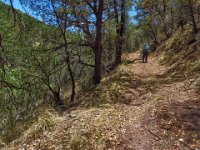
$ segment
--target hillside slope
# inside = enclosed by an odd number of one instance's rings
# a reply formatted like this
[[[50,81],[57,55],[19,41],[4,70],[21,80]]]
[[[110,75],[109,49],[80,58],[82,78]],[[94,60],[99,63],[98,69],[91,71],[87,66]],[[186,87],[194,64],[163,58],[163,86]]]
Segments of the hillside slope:
[[[41,22],[15,9],[15,15],[14,15],[10,6],[5,4],[0,1],[0,141],[6,142],[10,142],[21,135],[21,131],[22,133],[28,127],[24,126],[24,121],[28,120],[32,114],[37,104],[41,102],[41,96],[45,91],[44,86],[41,82],[39,86],[38,83],[43,74],[39,74],[38,67],[34,67],[37,65],[36,58],[40,59],[38,56],[45,58],[46,58],[43,50],[39,44],[44,42],[45,46],[49,48],[52,44],[48,41],[48,45],[45,40],[57,35],[57,31],[52,27],[48,26]],[[34,76],[38,76],[39,78],[35,79]]]
[[[169,74],[170,67],[159,65],[160,56],[152,55],[148,63],[144,64],[140,63],[140,53],[134,53],[126,56],[125,64],[120,67],[103,80],[102,84],[90,92],[81,96],[77,105],[72,107],[69,111],[63,113],[54,118],[56,120],[54,126],[47,122],[41,131],[28,135],[26,131],[20,140],[9,145],[8,149],[53,149],[71,149],[75,150],[84,149],[117,149],[121,150],[130,149],[144,150],[155,149],[194,149],[200,142],[199,128],[200,118],[200,114],[198,106],[200,107],[199,96],[196,92],[197,80],[192,75],[181,79]],[[34,130],[37,126],[35,125],[29,129]],[[45,118],[42,119],[45,123]]]
[[[0,44],[0,135],[0,148],[12,150],[28,149],[32,150],[45,149],[52,150],[57,149],[61,150],[104,149],[132,150],[167,149],[196,149],[200,144],[200,113],[199,109],[200,103],[199,98],[200,94],[200,80],[199,76],[200,66],[199,33],[194,34],[189,26],[183,30],[178,30],[170,37],[159,46],[156,52],[152,54],[147,64],[142,64],[139,52],[125,55],[123,64],[118,68],[112,72],[106,74],[101,84],[91,90],[91,82],[86,82],[90,80],[85,77],[92,74],[91,69],[85,69],[80,84],[83,82],[84,90],[77,94],[76,100],[72,103],[68,103],[68,98],[62,98],[68,105],[56,110],[53,106],[52,92],[60,92],[68,97],[70,85],[67,74],[65,60],[63,60],[64,52],[54,53],[55,47],[61,45],[62,41],[56,29],[48,26],[26,15],[19,12],[17,18],[13,18],[13,13],[8,13],[9,7],[0,2],[0,36],[2,40]],[[79,72],[80,68],[82,66],[78,65],[72,68]],[[67,89],[62,89],[63,84],[68,85]],[[86,61],[93,63],[91,57]],[[79,46],[73,49],[79,51]],[[59,65],[62,70],[57,71]],[[75,34],[73,38],[79,38]],[[89,54],[90,49],[86,48]],[[43,97],[46,93],[47,97]]]

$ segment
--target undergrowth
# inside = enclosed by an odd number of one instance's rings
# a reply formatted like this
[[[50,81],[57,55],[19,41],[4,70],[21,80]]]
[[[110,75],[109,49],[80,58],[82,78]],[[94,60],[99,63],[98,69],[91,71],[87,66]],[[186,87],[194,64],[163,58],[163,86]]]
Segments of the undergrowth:
[[[197,74],[200,70],[200,64],[199,57],[198,57],[200,53],[199,44],[200,46],[199,38],[200,34],[198,33],[194,35],[194,33],[192,33],[192,30],[190,26],[186,27],[184,31],[183,31],[180,29],[175,32],[172,36],[161,45],[160,46],[158,49],[162,50],[164,52],[163,57],[160,61],[159,63],[163,65],[167,65],[171,67],[168,72],[169,73],[171,72],[175,74],[178,73],[182,75],[185,74],[189,74],[192,72],[197,72]]]
[[[183,46],[187,44],[188,44],[189,40],[191,40],[191,35],[192,31],[191,27],[187,26],[184,30],[184,31],[180,29],[175,32],[169,39],[164,42],[165,49],[166,51],[170,50],[175,48],[173,47],[179,48],[176,46]]]
[[[21,122],[14,127],[12,128],[8,131],[1,135],[0,136],[0,148],[1,146],[5,146],[8,144],[12,141],[14,141],[14,143],[19,141],[23,141],[35,136],[41,132],[46,130],[52,126],[60,120],[62,120],[62,118],[60,118],[57,112],[52,108],[45,108],[45,106],[41,107],[36,110],[34,115],[27,120],[22,122]],[[14,140],[17,139],[19,140]]]
[[[125,104],[129,103],[127,99],[124,98],[124,94],[128,85],[127,84],[128,82],[126,81],[131,81],[131,75],[126,72],[125,70],[125,66],[123,65],[122,65],[118,67],[118,68],[102,79],[102,81],[101,85],[94,88],[92,92],[89,92],[86,94],[81,98],[83,103],[82,104],[86,107],[101,107],[107,104],[123,103]]]

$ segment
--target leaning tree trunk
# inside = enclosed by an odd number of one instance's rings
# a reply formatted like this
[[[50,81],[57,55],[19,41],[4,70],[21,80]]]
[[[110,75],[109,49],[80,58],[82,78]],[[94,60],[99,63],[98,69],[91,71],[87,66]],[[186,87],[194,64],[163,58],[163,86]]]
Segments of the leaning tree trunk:
[[[71,91],[71,100],[69,101],[73,102],[76,94],[76,90],[75,92],[76,86],[75,81],[72,69],[70,64],[69,55],[68,53],[65,60],[68,68],[69,73],[72,86]]]
[[[66,62],[69,73],[72,86],[71,93],[71,100],[69,101],[73,102],[74,100],[74,98],[76,93],[75,89],[76,91],[76,86],[74,77],[70,62],[70,55],[68,51],[68,44],[66,34],[67,24],[67,20],[64,20],[66,21],[62,24],[65,26],[61,26],[61,23],[59,19],[59,15],[57,13],[55,6],[53,4],[53,0],[51,0],[51,5],[53,9],[56,19],[56,21],[62,36],[65,44],[65,62]],[[67,13],[65,10],[65,15],[67,15]]]

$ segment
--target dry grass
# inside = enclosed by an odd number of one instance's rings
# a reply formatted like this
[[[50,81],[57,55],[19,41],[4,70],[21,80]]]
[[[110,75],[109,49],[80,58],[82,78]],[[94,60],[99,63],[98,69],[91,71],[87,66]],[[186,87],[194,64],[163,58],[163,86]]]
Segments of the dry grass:
[[[81,95],[77,101],[78,105],[65,112],[60,116],[55,110],[48,109],[39,114],[36,120],[23,135],[19,142],[11,145],[10,150],[26,148],[29,149],[48,149],[71,150],[77,150],[81,149],[90,150],[96,149],[100,150],[109,149],[128,149],[128,145],[132,146],[135,144],[137,146],[141,144],[144,146],[152,144],[153,138],[145,128],[150,128],[161,133],[159,128],[166,125],[171,120],[165,119],[165,114],[168,114],[168,111],[173,113],[180,109],[173,107],[174,102],[180,103],[179,99],[184,103],[184,107],[189,98],[195,98],[194,93],[190,90],[184,90],[186,84],[188,89],[190,86],[190,81],[182,83],[172,80],[173,78],[170,73],[166,75],[168,69],[163,66],[159,66],[157,58],[151,58],[149,64],[141,64],[140,61],[132,61],[139,57],[139,55],[130,54],[127,62],[102,79],[102,83],[91,91],[89,91]],[[174,133],[180,133],[177,129],[173,128],[170,132],[161,130],[168,135],[159,145],[166,144],[173,147],[170,142],[174,139],[177,143],[177,138],[173,135],[170,136],[171,131]],[[151,124],[157,120],[162,120],[161,124]],[[176,120],[172,120],[175,126],[177,124]],[[162,109],[168,110],[163,113]],[[177,123],[181,125],[181,121]]]
[[[17,124],[16,127],[9,130],[11,132],[6,132],[6,134],[1,136],[3,137],[1,141],[0,139],[0,147],[5,146],[11,141],[9,140],[13,140],[12,144],[24,141],[33,137],[35,137],[42,132],[47,130],[54,125],[60,121],[62,121],[62,119],[54,109],[49,107],[47,108],[46,109],[43,105],[42,109],[41,107],[36,110],[34,115],[30,118],[27,120],[23,122],[20,122],[20,124]]]
[[[29,130],[24,131],[22,135],[20,140],[24,141],[24,140],[28,139],[28,138],[36,135],[37,133],[46,131],[47,130],[52,126],[61,121],[62,121],[62,119],[54,109],[47,109],[45,108],[44,112],[43,112],[38,116],[36,117],[36,121],[27,129]]]
[[[164,44],[165,48],[163,48],[167,51],[170,50],[174,48],[174,46],[182,45],[183,46],[187,44],[190,36],[192,32],[191,26],[190,28],[189,26],[185,28],[183,32],[181,29],[180,29],[176,31],[173,35],[174,36],[171,36],[167,41],[166,40]]]

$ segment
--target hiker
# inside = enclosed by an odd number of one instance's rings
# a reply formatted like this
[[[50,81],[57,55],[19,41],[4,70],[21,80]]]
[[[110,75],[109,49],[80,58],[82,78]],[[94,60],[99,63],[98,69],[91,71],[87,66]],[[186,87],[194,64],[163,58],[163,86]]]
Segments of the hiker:
[[[142,63],[147,63],[148,56],[149,50],[150,49],[148,43],[145,43],[143,49],[143,54]]]

